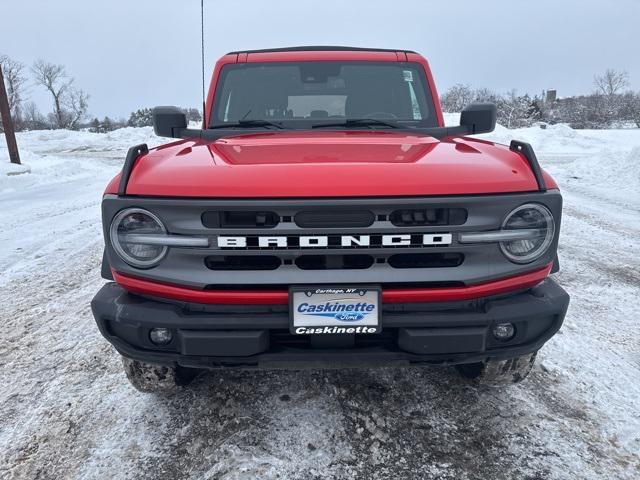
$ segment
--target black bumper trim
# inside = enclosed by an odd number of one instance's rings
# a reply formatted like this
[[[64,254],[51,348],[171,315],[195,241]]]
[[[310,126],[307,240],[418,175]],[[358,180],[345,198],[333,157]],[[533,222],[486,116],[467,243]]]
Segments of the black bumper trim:
[[[318,368],[423,364],[452,364],[477,362],[492,358],[503,359],[530,353],[537,350],[559,330],[569,304],[569,295],[550,278],[532,289],[512,294],[463,302],[387,304],[383,305],[382,322],[383,331],[393,332],[393,342],[382,345],[368,344],[352,348],[314,348],[308,345],[282,344],[270,339],[271,333],[289,329],[288,307],[284,305],[212,305],[190,304],[152,299],[130,294],[114,283],[105,284],[92,300],[92,309],[100,331],[123,356],[147,362],[198,368]],[[176,333],[175,341],[165,347],[156,347],[148,340],[148,330],[154,327],[172,328]],[[501,343],[491,337],[490,326],[505,322],[515,323],[517,334],[511,342]],[[366,340],[376,340],[371,334]],[[217,355],[204,355],[214,351]]]

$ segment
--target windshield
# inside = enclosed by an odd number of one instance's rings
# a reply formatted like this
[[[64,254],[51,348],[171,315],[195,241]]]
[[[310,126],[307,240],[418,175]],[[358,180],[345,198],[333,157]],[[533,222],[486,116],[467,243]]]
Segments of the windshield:
[[[276,125],[280,127],[305,129],[324,124],[339,126],[343,123],[352,127],[383,128],[391,123],[407,128],[437,126],[431,94],[422,66],[417,63],[383,62],[283,62],[249,63],[228,65],[223,68],[215,93],[215,100],[210,127],[217,128],[236,125],[240,123],[267,127]],[[384,122],[362,122],[363,119],[376,119]]]

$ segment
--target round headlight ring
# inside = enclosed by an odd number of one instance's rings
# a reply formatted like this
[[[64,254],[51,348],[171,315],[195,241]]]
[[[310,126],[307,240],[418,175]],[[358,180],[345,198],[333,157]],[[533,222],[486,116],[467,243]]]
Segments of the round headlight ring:
[[[548,208],[541,204],[533,203],[529,203],[520,206],[511,211],[505,218],[502,225],[502,230],[511,230],[506,227],[515,215],[525,210],[535,210],[542,216],[546,224],[545,228],[546,232],[542,243],[525,255],[517,255],[508,250],[507,245],[516,241],[504,242],[500,242],[500,248],[503,254],[512,262],[520,264],[525,264],[533,262],[545,254],[551,245],[553,241],[555,233],[555,222],[552,214]]]
[[[154,214],[142,208],[127,208],[117,213],[111,223],[109,233],[112,246],[118,255],[128,264],[137,268],[150,268],[158,264],[164,257],[168,250],[168,246],[163,246],[157,256],[149,259],[140,259],[133,256],[122,246],[119,239],[118,230],[123,220],[127,217],[133,214],[140,214],[148,217],[155,222],[161,231],[160,233],[166,234],[167,230],[161,220]]]

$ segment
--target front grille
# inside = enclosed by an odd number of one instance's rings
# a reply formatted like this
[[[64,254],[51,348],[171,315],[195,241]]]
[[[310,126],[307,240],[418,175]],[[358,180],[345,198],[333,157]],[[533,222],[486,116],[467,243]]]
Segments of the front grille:
[[[107,247],[112,268],[122,273],[151,279],[156,282],[202,289],[286,290],[290,285],[345,285],[366,284],[381,285],[383,289],[473,285],[534,270],[554,261],[557,238],[547,254],[532,264],[520,265],[507,261],[496,243],[460,244],[459,237],[462,233],[500,230],[505,215],[518,206],[528,202],[543,203],[560,220],[561,198],[556,191],[530,193],[434,197],[310,198],[217,199],[213,198],[135,198],[135,206],[149,210],[161,218],[169,234],[207,238],[207,247],[170,247],[163,261],[146,273],[124,263],[113,250],[106,231]],[[106,196],[103,202],[103,223],[108,226],[118,211],[133,205],[129,197]]]
[[[447,207],[403,208],[286,208],[266,208],[262,211],[254,208],[207,210],[201,216],[203,225],[224,237],[241,237],[243,242],[227,241],[218,249],[220,254],[205,256],[204,262],[208,270],[226,272],[283,272],[312,272],[371,271],[386,269],[388,273],[375,279],[375,283],[383,283],[388,276],[397,275],[399,271],[413,271],[457,268],[465,262],[465,255],[443,239],[450,236],[450,226],[464,224],[469,216],[466,208]],[[402,240],[390,245],[389,236]],[[212,283],[206,288],[215,288]],[[261,230],[270,228],[268,233]],[[219,245],[217,240],[212,244]]]

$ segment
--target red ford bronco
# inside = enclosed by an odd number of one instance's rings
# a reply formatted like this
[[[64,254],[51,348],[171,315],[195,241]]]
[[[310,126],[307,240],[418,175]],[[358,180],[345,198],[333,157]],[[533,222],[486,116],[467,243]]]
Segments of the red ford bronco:
[[[497,114],[493,104],[474,104],[462,111],[459,126],[445,127],[436,88],[426,59],[412,51],[332,47],[300,47],[228,53],[215,64],[201,129],[188,128],[184,113],[172,106],[154,109],[155,134],[180,140],[149,150],[145,144],[131,147],[121,172],[107,187],[102,204],[105,245],[102,274],[108,281],[93,299],[92,309],[100,331],[122,356],[127,376],[135,387],[146,392],[187,384],[201,369],[366,367],[440,364],[454,365],[464,377],[497,384],[517,382],[530,372],[538,349],[561,327],[570,298],[548,275],[558,269],[557,249],[562,203],[557,184],[539,165],[529,144],[516,141],[507,146],[468,137],[494,129]]]

